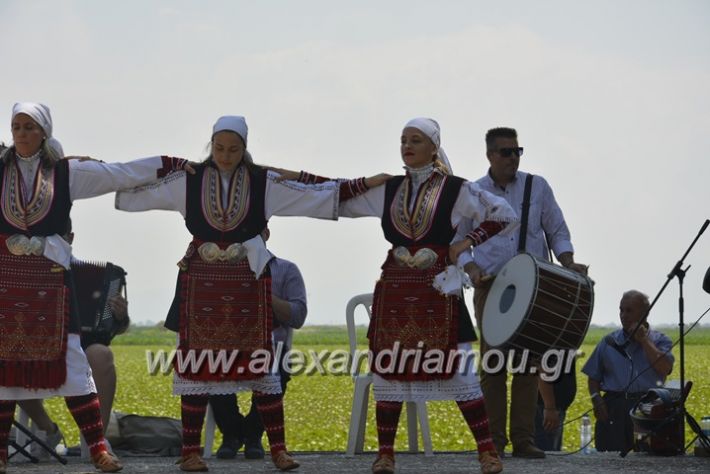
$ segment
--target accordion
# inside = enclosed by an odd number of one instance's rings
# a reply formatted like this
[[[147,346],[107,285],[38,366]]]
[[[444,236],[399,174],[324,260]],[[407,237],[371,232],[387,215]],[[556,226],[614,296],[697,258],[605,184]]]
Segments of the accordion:
[[[80,317],[82,333],[87,333],[106,336],[112,338],[116,331],[114,327],[116,326],[110,304],[111,298],[120,294],[126,297],[126,272],[119,266],[109,263],[76,261],[72,263],[72,273],[74,281],[74,289]]]

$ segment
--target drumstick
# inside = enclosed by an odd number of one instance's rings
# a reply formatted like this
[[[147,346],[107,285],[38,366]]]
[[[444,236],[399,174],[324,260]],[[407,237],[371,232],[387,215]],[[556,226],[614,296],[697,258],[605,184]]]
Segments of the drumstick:
[[[494,275],[485,275],[481,277],[480,281],[483,282],[487,282],[493,279],[494,279]]]

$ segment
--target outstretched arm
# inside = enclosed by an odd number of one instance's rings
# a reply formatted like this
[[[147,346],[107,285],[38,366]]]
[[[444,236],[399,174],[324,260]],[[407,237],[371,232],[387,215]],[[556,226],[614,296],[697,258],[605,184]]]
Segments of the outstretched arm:
[[[148,184],[134,188],[129,189],[125,189],[116,193],[115,204],[115,208],[123,211],[136,212],[151,210],[167,210],[180,212],[184,218],[186,215],[186,195],[187,191],[186,186],[186,175],[184,171],[175,171],[167,174],[161,178],[153,181]]]
[[[343,203],[356,196],[363,194],[370,189],[384,184],[392,176],[385,173],[381,173],[367,178],[363,177],[349,180],[345,179],[330,178],[317,175],[304,171],[298,172],[281,168],[267,167],[269,169],[279,174],[278,180],[288,180],[295,181],[306,184],[320,184],[331,181],[337,181],[340,185],[339,202]]]
[[[68,162],[69,170],[69,176],[70,196],[71,200],[85,199],[124,189],[132,188],[154,182],[175,172],[190,169],[194,173],[187,160],[163,156],[156,156],[136,160],[125,163],[105,163],[100,161],[75,159]]]

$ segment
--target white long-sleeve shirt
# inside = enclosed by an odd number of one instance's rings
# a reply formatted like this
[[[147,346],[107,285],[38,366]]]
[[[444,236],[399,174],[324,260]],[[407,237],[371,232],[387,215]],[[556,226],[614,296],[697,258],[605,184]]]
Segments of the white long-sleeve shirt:
[[[532,182],[527,228],[526,251],[543,260],[548,260],[548,242],[556,257],[567,252],[573,252],[570,233],[561,210],[555,199],[552,189],[543,177],[535,175]],[[487,274],[495,275],[513,257],[518,253],[519,229],[515,232],[511,232],[506,235],[498,234],[477,247],[472,252],[464,252],[459,258],[459,264],[463,265],[472,261]],[[526,177],[528,173],[518,171],[513,181],[503,188],[496,184],[489,174],[474,182],[482,189],[506,201],[521,216]],[[463,239],[468,232],[475,228],[478,224],[469,220],[464,220],[458,228],[456,241]]]
[[[157,171],[163,167],[162,157],[150,157],[132,161],[127,163],[106,163],[92,160],[82,161],[75,159],[68,161],[69,175],[69,189],[71,201],[90,198],[127,188],[143,185],[157,179]],[[44,256],[68,269],[71,258],[71,246],[60,236],[55,234],[46,238]],[[23,180],[23,191],[26,202],[32,197],[33,185],[40,162],[39,156],[31,159],[18,158],[16,162]]]
[[[265,220],[269,219],[273,216],[303,216],[326,219],[337,220],[338,216],[339,184],[331,181],[320,184],[304,184],[291,181],[277,181],[279,174],[268,170],[264,200]],[[177,211],[184,217],[186,216],[187,178],[184,171],[178,171],[150,184],[132,189],[125,189],[116,193],[115,208],[121,210],[135,212],[150,210],[162,210]],[[225,194],[230,191],[225,176],[221,176],[225,185],[222,186],[223,202],[227,202]]]

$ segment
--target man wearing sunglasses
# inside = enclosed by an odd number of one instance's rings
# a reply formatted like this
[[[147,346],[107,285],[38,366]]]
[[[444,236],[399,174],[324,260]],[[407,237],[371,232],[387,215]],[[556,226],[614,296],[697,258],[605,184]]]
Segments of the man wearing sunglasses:
[[[487,373],[481,369],[481,384],[489,415],[492,438],[498,452],[502,455],[509,440],[512,444],[514,457],[533,458],[544,458],[546,453],[534,445],[534,431],[538,394],[538,374],[514,374],[511,391],[510,428],[510,440],[506,437],[507,415],[507,374],[505,370],[497,373]],[[570,233],[562,213],[546,180],[540,176],[535,176],[530,186],[529,211],[523,249],[541,260],[547,260],[550,248],[562,265],[575,271],[586,274],[587,266],[574,262]],[[523,150],[519,145],[516,131],[511,128],[495,128],[488,131],[485,138],[490,167],[487,174],[476,181],[483,189],[503,198],[521,215],[528,173],[518,170]],[[486,300],[492,281],[490,277],[496,275],[506,263],[519,252],[520,232],[514,232],[505,236],[495,236],[476,248],[474,254],[465,251],[459,261],[470,276],[474,287],[474,307],[477,324],[480,330]],[[472,223],[463,221],[456,235],[461,239],[472,229]],[[484,357],[488,348],[482,336],[480,355]]]

